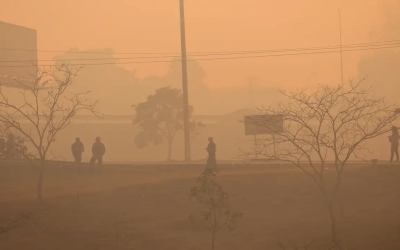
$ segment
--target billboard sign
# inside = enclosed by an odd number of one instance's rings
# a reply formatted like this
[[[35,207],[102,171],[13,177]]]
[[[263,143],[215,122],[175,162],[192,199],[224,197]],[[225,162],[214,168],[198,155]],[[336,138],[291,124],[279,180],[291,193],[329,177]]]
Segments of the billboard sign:
[[[6,86],[20,86],[15,81],[21,82],[24,84],[32,84],[37,72],[37,67],[35,66],[37,63],[37,39],[36,30],[16,25],[3,22],[0,22],[0,84]]]
[[[283,132],[283,126],[284,120],[282,115],[254,115],[250,116],[245,116],[244,123],[245,121],[245,135],[251,135],[272,134],[282,132]]]

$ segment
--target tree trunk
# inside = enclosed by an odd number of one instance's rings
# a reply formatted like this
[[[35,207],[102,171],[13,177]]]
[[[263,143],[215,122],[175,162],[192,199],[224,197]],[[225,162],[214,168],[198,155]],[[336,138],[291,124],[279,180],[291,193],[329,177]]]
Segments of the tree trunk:
[[[43,178],[45,163],[45,161],[43,160],[41,160],[41,163],[39,167],[39,177],[37,185],[37,198],[39,202],[42,201],[42,194]]]
[[[337,223],[336,216],[334,210],[333,204],[327,204],[331,223],[331,230],[332,242],[334,245],[338,244],[337,227]]]
[[[214,201],[212,202],[213,206],[214,222],[212,234],[212,250],[216,249],[215,248],[215,236],[217,229],[217,216],[216,212],[217,214],[216,207]],[[210,197],[211,198],[210,194],[209,193],[208,191],[208,193]]]
[[[172,150],[172,139],[168,139],[168,154],[167,161],[170,161],[171,160]]]
[[[213,230],[212,235],[212,250],[216,249],[215,248],[215,233]]]
[[[212,250],[216,249],[215,248],[215,237],[217,224],[217,220],[215,208],[214,209],[214,223],[212,233]]]

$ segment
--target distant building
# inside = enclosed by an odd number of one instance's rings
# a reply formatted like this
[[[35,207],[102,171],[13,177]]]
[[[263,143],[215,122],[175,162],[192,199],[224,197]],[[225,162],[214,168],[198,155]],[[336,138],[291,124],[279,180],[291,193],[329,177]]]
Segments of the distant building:
[[[36,30],[16,25],[3,22],[0,21],[0,83],[2,86],[19,87],[19,84],[16,83],[17,81],[27,85],[32,84],[37,72],[37,37]]]

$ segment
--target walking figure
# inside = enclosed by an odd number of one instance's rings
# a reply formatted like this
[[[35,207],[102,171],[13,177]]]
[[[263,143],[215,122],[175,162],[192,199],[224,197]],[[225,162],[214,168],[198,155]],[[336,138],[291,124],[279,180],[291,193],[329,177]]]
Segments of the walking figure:
[[[103,157],[105,153],[105,147],[103,143],[101,141],[100,137],[96,137],[96,142],[93,144],[92,149],[92,153],[93,155],[90,161],[91,166],[93,166],[96,162],[97,161],[99,165],[101,165],[103,160]]]
[[[399,136],[398,128],[394,126],[392,128],[392,134],[393,135],[389,136],[389,140],[391,143],[391,155],[390,162],[394,161],[393,160],[394,155],[395,153],[397,160],[397,164],[399,161],[399,151],[398,153],[399,144],[400,134]]]
[[[206,149],[208,153],[207,166],[208,169],[213,169],[218,172],[216,160],[216,145],[214,142],[212,137],[209,137],[208,140],[209,141],[208,145]]]
[[[76,141],[72,144],[71,149],[72,153],[74,157],[75,163],[78,169],[79,170],[80,170],[82,159],[82,154],[84,151],[84,146],[80,139],[81,138],[76,138]]]

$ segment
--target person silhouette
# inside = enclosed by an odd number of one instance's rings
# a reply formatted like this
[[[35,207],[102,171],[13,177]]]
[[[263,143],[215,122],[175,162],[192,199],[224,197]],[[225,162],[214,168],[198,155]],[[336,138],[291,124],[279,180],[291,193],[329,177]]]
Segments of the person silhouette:
[[[16,148],[17,146],[15,140],[15,136],[13,134],[9,134],[7,139],[6,146],[6,158],[10,160],[11,160],[15,159],[16,155]]]
[[[82,158],[82,154],[84,151],[84,146],[80,139],[81,138],[76,138],[76,141],[72,144],[71,149],[75,162],[75,163],[78,168],[78,170],[80,170]]]
[[[209,169],[213,169],[217,171],[218,171],[217,167],[216,158],[216,145],[214,142],[212,137],[209,137],[208,140],[209,142],[207,147],[206,150],[208,152],[207,167]]]
[[[97,161],[100,167],[101,164],[102,166],[103,158],[103,157],[106,151],[105,148],[104,144],[101,141],[100,137],[96,137],[96,142],[93,144],[92,149],[92,153],[93,155],[90,161],[91,166],[93,166],[96,162]]]
[[[399,136],[398,128],[394,126],[392,128],[392,134],[393,135],[389,136],[389,140],[391,143],[391,155],[390,162],[393,162],[393,158],[395,154],[396,155],[397,161],[396,161],[398,164],[399,160],[399,151],[398,153],[399,144],[400,134]]]

